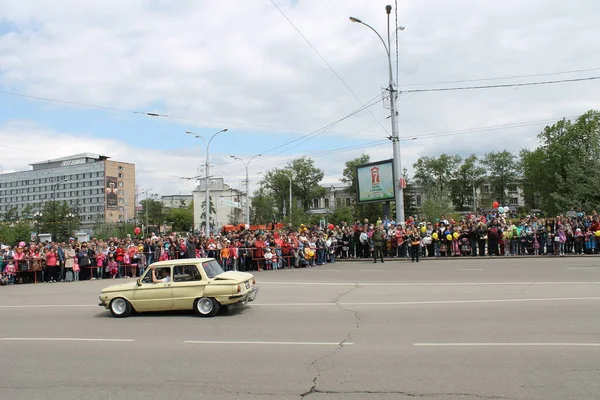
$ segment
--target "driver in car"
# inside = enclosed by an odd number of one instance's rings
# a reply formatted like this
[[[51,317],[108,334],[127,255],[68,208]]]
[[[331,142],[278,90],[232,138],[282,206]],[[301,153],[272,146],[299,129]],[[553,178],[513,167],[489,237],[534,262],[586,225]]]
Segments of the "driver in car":
[[[156,274],[156,269],[153,265],[151,268],[152,278],[152,282],[155,283],[166,283],[171,281],[170,270],[170,268],[162,268],[162,271],[161,276],[164,276],[160,279],[157,279]]]

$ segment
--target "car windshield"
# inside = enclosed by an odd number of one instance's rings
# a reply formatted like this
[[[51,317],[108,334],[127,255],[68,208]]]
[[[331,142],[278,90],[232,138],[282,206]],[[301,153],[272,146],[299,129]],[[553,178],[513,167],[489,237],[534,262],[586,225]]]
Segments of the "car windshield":
[[[203,267],[208,277],[209,278],[213,278],[218,275],[224,272],[224,271],[218,262],[214,260],[212,260],[207,262],[203,263]]]

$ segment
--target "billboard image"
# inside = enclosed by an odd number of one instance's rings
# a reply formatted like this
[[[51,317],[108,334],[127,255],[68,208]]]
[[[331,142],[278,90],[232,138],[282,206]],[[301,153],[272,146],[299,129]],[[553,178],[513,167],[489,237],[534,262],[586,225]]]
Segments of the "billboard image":
[[[390,201],[395,199],[395,191],[393,167],[393,162],[391,159],[371,163],[358,166],[356,171],[357,179],[357,188],[358,192],[357,197],[358,203]]]
[[[106,176],[106,186],[105,190],[106,194],[106,208],[109,209],[114,210],[118,208],[118,204],[117,179],[116,177],[110,177]]]

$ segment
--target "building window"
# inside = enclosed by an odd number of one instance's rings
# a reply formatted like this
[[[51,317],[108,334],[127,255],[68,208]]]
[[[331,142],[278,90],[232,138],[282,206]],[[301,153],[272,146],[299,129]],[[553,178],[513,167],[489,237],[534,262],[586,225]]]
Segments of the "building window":
[[[510,205],[518,205],[518,198],[510,198],[510,202],[509,200]]]
[[[336,200],[336,207],[340,207],[342,204],[342,199],[338,198]]]
[[[118,173],[118,178],[121,179],[123,178],[123,174],[122,173]]]
[[[324,206],[325,208],[329,208],[330,204],[329,204],[330,202],[328,198],[325,198],[324,201]]]
[[[422,196],[420,195],[416,195],[416,199],[415,200],[416,206],[421,206],[422,204]]]
[[[124,195],[124,191],[123,190],[119,190],[118,193],[120,196]]]
[[[350,198],[346,198],[346,206],[349,207],[351,206],[351,200]]]
[[[118,187],[123,187],[124,185],[122,181],[118,182]]]
[[[124,204],[124,199],[123,198],[119,198],[119,204]]]
[[[123,166],[118,166],[118,170],[121,171],[123,170]]]
[[[318,208],[319,206],[319,199],[314,199],[313,202],[313,208]]]

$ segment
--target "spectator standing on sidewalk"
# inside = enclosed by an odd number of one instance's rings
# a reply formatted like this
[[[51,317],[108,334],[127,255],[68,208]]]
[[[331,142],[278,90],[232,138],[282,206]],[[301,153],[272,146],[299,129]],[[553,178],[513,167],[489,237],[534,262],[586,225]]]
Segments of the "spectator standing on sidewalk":
[[[383,256],[383,248],[385,236],[382,225],[378,225],[375,229],[372,236],[373,241],[374,245],[373,255],[374,259],[374,263],[376,263],[378,254],[382,263],[384,263]]]

